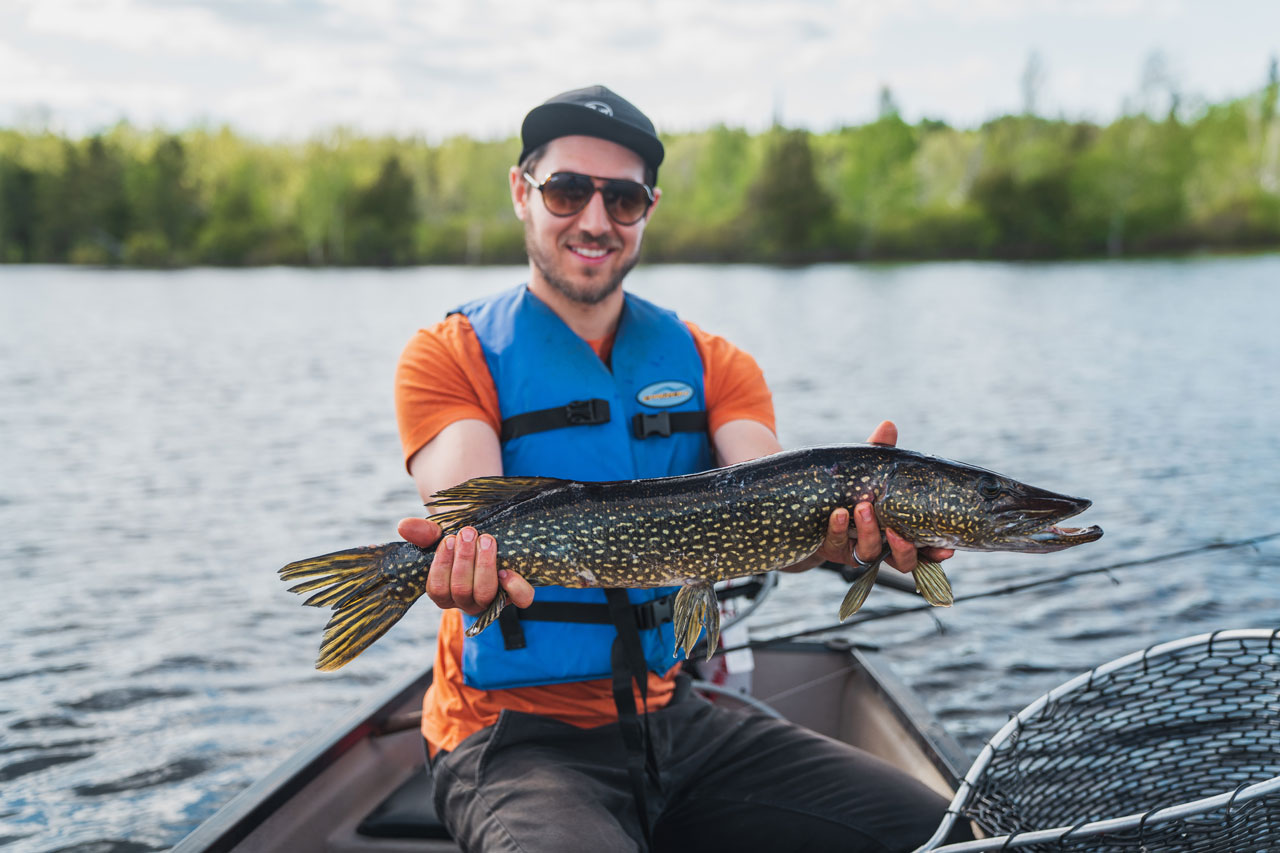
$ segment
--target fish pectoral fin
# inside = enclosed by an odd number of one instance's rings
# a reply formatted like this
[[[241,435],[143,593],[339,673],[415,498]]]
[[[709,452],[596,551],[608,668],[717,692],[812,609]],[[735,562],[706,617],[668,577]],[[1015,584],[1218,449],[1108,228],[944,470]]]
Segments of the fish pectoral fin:
[[[877,560],[852,584],[842,602],[839,612],[839,619],[842,623],[861,608],[874,584],[879,570],[879,561]]]
[[[676,656],[682,648],[687,658],[695,646],[703,628],[707,629],[707,661],[711,658],[719,646],[720,616],[718,601],[712,584],[708,582],[699,582],[683,586],[676,595],[673,610],[673,617],[677,647]]]
[[[496,620],[505,606],[511,602],[505,590],[500,588],[493,602],[477,617],[477,621],[463,633],[468,637],[475,637]]]
[[[946,574],[939,563],[921,559],[913,573],[917,591],[930,605],[949,607],[954,603],[954,599],[951,587]]]

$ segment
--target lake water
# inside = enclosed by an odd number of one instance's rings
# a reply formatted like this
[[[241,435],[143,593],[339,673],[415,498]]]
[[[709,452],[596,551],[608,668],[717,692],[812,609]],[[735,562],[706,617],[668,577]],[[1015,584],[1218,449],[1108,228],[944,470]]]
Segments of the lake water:
[[[0,585],[7,605],[0,632],[0,845],[11,851],[147,851],[168,847],[297,747],[387,683],[430,662],[436,612],[424,604],[354,663],[334,675],[311,669],[325,614],[302,606],[274,574],[286,561],[392,537],[397,519],[422,511],[400,459],[392,406],[392,370],[407,338],[459,302],[521,281],[521,268],[312,271],[284,269],[150,272],[0,267]],[[774,390],[781,439],[786,446],[863,440],[881,418],[898,422],[902,446],[974,463],[1096,502],[1082,520],[1107,530],[1099,543],[1046,556],[959,554],[947,567],[959,596],[1014,582],[1280,530],[1280,256],[1038,265],[959,263],[873,267],[642,267],[631,276],[632,288],[752,351]],[[971,754],[1019,707],[1085,668],[1157,642],[1220,628],[1280,625],[1279,539],[1250,549],[1211,552],[863,625],[855,637],[879,645]],[[753,621],[756,636],[832,622],[846,585],[831,574],[788,576]],[[879,589],[867,608],[912,603]]]

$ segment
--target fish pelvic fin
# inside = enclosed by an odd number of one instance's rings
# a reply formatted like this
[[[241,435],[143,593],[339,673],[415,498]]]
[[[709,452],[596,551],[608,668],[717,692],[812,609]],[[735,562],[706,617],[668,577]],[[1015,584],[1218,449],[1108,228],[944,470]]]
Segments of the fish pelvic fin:
[[[683,649],[686,659],[690,656],[704,627],[707,632],[707,648],[706,659],[710,660],[719,646],[720,624],[720,611],[713,585],[708,582],[696,582],[682,587],[676,595],[673,610],[675,637],[677,648],[674,656],[679,656],[679,651]]]
[[[503,508],[523,501],[569,482],[561,479],[537,477],[500,477],[493,476],[475,478],[433,494],[426,505],[434,511],[431,519],[447,533],[467,525],[474,525]]]
[[[406,542],[397,542],[384,545],[351,549],[291,563],[278,571],[285,581],[301,580],[289,590],[298,593],[316,592],[303,604],[333,608],[334,612],[325,629],[315,668],[326,671],[338,669],[353,659],[390,629],[425,591],[427,573],[433,553]]]
[[[839,619],[842,623],[861,608],[874,585],[879,570],[880,562],[878,559],[851,585],[842,602],[839,611]]]
[[[930,605],[937,606],[950,607],[954,602],[952,590],[947,576],[939,563],[922,559],[918,561],[917,567],[913,573],[917,591]]]
[[[500,588],[493,602],[477,617],[477,621],[464,631],[465,637],[475,637],[496,620],[505,606],[509,604],[510,600],[505,590]]]

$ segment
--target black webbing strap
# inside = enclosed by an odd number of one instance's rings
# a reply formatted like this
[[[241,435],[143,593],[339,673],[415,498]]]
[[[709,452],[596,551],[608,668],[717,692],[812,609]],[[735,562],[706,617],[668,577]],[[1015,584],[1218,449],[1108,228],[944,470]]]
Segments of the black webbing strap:
[[[519,608],[508,604],[499,614],[498,622],[506,650],[517,650],[526,648],[526,641],[522,627],[520,623]]]
[[[652,849],[646,791],[646,773],[656,788],[660,788],[657,764],[648,733],[647,702],[647,668],[632,605],[625,589],[605,589],[606,600],[618,633],[611,650],[612,692],[619,719],[619,726],[627,753],[627,769],[632,784],[637,813],[647,849]],[[637,712],[632,685],[634,680],[645,706],[643,724]]]
[[[521,622],[526,620],[563,622],[581,624],[616,624],[610,605],[578,602],[536,600],[528,607],[523,609],[508,605],[499,615],[499,624],[506,650],[522,649],[527,646]],[[642,604],[631,605],[636,625],[639,630],[650,630],[673,620],[673,606],[675,595],[671,594]]]
[[[673,412],[661,411],[656,413],[638,413],[632,419],[632,430],[635,437],[642,440],[652,435],[668,436],[676,432],[706,432],[708,421],[706,411],[693,411]]]
[[[503,420],[501,425],[500,440],[506,442],[525,435],[572,426],[587,426],[606,423],[610,420],[610,406],[607,400],[596,398],[586,400],[577,400],[564,405],[514,415]]]

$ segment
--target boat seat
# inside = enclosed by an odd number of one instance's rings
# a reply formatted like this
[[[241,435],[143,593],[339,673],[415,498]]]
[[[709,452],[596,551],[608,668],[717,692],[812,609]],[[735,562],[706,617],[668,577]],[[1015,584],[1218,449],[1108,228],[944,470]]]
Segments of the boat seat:
[[[357,828],[357,833],[369,837],[390,838],[450,839],[450,834],[435,813],[433,802],[433,788],[431,776],[425,767],[417,771],[395,790],[362,821]]]

